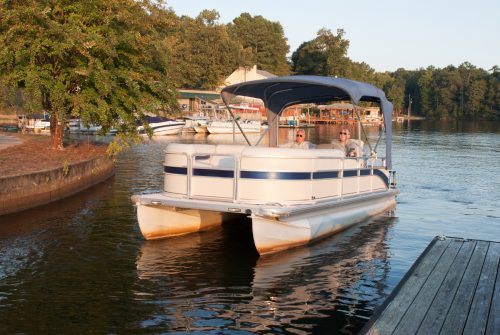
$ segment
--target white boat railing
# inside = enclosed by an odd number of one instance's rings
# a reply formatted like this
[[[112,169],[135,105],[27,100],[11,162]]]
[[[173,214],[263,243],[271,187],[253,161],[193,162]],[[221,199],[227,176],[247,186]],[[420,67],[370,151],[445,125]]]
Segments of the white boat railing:
[[[309,185],[303,184],[297,192],[303,191],[308,187],[309,200],[276,201],[280,203],[309,203],[368,193],[381,190],[380,185],[375,189],[373,183],[374,170],[385,170],[385,157],[373,159],[369,157],[346,158],[333,156],[309,155],[300,156],[270,155],[266,154],[245,156],[240,153],[202,153],[177,152],[170,155],[185,155],[186,169],[186,192],[183,197],[189,199],[212,199],[217,197],[212,197],[206,194],[202,195],[193,193],[194,179],[194,169],[215,171],[232,175],[232,192],[227,192],[227,196],[219,196],[217,200],[236,203],[243,203],[256,202],[246,199],[241,199],[241,178],[241,171],[242,159],[249,158],[253,159],[294,160],[304,160],[311,162],[304,165],[298,170],[283,169],[282,173],[309,173]],[[337,173],[334,179],[339,180],[338,189],[331,192],[326,196],[317,197],[320,180],[314,178],[315,173],[323,172]],[[340,161],[339,168],[335,168],[328,171],[316,168],[313,160],[327,160]],[[347,176],[356,180],[350,187],[349,192],[344,189],[345,170],[357,174]],[[389,171],[387,188],[395,187],[395,177],[392,171]],[[350,161],[356,164],[347,164],[351,167],[346,167],[346,163]],[[207,176],[195,176],[202,179]],[[231,187],[227,180],[226,187]],[[169,192],[166,185],[164,191]],[[309,169],[303,168],[309,164]],[[176,168],[185,168],[180,165]],[[259,173],[253,170],[248,172]],[[381,172],[377,171],[379,178]],[[367,176],[373,177],[367,180]],[[216,183],[214,187],[220,186]],[[272,183],[273,179],[267,182]],[[256,178],[259,182],[263,181]]]

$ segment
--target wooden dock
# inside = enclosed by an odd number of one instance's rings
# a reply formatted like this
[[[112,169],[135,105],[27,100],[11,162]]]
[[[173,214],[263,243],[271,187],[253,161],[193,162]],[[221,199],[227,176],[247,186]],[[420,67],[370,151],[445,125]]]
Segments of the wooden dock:
[[[361,334],[500,334],[500,277],[499,273],[500,243],[447,237],[436,237],[418,259],[380,309],[363,329]]]

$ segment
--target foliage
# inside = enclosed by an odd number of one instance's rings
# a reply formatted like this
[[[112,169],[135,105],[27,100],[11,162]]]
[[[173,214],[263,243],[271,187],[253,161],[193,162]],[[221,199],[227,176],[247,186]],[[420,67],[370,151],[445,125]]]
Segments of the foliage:
[[[184,16],[179,18],[172,9],[167,9],[161,0],[58,1],[42,0],[0,1],[0,100],[2,107],[40,113],[43,109],[51,115],[53,145],[61,148],[63,127],[68,118],[79,117],[87,124],[101,124],[103,133],[118,127],[120,135],[110,150],[116,152],[136,135],[136,125],[147,113],[177,114],[176,87],[214,89],[222,85],[225,78],[240,66],[256,66],[277,75],[301,74],[344,77],[371,83],[384,90],[398,112],[407,111],[411,100],[412,114],[435,118],[500,119],[500,70],[497,65],[487,71],[466,62],[457,67],[451,66],[441,69],[431,67],[411,71],[402,69],[392,72],[377,72],[364,62],[354,62],[347,55],[350,41],[346,39],[344,29],[338,29],[336,33],[324,28],[319,31],[314,39],[304,42],[293,52],[290,65],[286,58],[289,48],[281,23],[243,13],[227,25],[218,23],[219,13],[214,10],[204,10],[195,18]]]
[[[272,73],[278,75],[288,75],[290,72],[290,66],[287,61],[286,56],[289,50],[287,39],[284,34],[284,30],[279,22],[272,22],[259,15],[253,17],[248,13],[242,13],[239,17],[235,18],[232,23],[228,24],[228,29],[232,37],[241,44],[243,49],[250,51],[251,57],[245,59],[246,66],[251,66],[252,61],[258,68]]]
[[[347,52],[349,45],[349,41],[343,37],[345,32],[341,29],[337,29],[337,34],[333,34],[330,30],[324,28],[319,30],[315,39],[304,43],[292,55],[292,63],[293,61],[292,71],[297,74],[301,74],[344,77],[348,74],[351,62],[347,56]]]
[[[50,115],[54,147],[62,147],[62,132],[66,121],[71,117],[80,117],[86,123],[96,123],[102,125],[103,133],[116,126],[123,133],[136,135],[136,122],[147,112],[155,112],[161,109],[173,112],[176,108],[175,93],[166,73],[168,66],[168,50],[165,46],[166,34],[175,16],[148,0],[136,1],[131,0],[43,1],[28,0],[24,1],[1,1],[0,6],[0,80],[9,85],[23,88],[27,103],[27,109],[35,111],[46,110]]]
[[[204,10],[194,19],[184,16],[181,20],[178,33],[173,46],[174,50],[174,63],[172,67],[172,71],[173,78],[179,87],[203,89],[214,89],[222,84],[224,79],[236,69],[241,64],[241,60],[249,57],[249,52],[243,48],[238,42],[231,39],[226,26],[217,22],[219,18],[219,14],[215,11]]]
[[[451,118],[488,119],[500,120],[500,69],[496,65],[490,70],[491,74],[484,70],[478,68],[467,62],[458,67],[450,66],[443,69],[437,69],[431,66],[426,69],[411,71],[400,69],[394,72],[377,73],[365,63],[354,62],[347,57],[349,42],[344,36],[344,31],[340,28],[335,35],[329,29],[321,29],[315,39],[302,43],[292,55],[292,71],[296,74],[330,76],[334,76],[369,82],[384,90],[387,96],[394,106],[395,113],[407,112],[410,102],[412,107],[412,115],[418,114],[422,116],[433,118]]]
[[[490,74],[485,70],[477,68],[466,61],[458,67],[450,66],[443,69],[438,69],[431,67],[414,71],[404,71],[411,77],[415,78],[414,83],[407,86],[407,93],[411,94],[414,108],[411,109],[424,117],[439,118],[458,118],[499,120],[500,105],[497,97],[500,95],[500,88],[494,72]]]

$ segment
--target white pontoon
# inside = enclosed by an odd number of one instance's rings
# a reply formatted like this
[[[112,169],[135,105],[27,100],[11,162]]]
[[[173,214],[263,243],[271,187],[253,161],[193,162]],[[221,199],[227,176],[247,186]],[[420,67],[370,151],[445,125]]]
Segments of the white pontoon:
[[[145,239],[156,239],[199,231],[220,224],[227,213],[244,215],[251,218],[254,243],[258,252],[264,254],[278,251],[304,244],[347,228],[356,223],[394,207],[397,191],[391,166],[392,104],[388,102],[383,92],[372,85],[345,79],[310,76],[289,76],[240,83],[223,88],[221,95],[227,107],[234,96],[244,96],[261,99],[266,107],[269,126],[254,146],[246,138],[249,146],[220,144],[167,144],[164,165],[164,189],[163,193],[136,195],[132,198],[136,206],[139,225]],[[373,149],[367,141],[370,152],[363,157],[346,158],[343,151],[336,149],[295,149],[278,147],[278,134],[279,116],[290,105],[351,100],[356,105],[363,101],[378,102],[383,113],[386,139],[385,157],[377,157],[376,151],[381,138]],[[269,147],[257,146],[264,136],[269,136]]]

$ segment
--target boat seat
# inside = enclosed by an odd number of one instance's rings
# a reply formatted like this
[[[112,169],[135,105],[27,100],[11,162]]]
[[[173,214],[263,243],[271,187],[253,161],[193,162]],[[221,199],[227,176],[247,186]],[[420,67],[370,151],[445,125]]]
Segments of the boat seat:
[[[211,166],[223,168],[234,169],[235,167],[235,161],[234,156],[241,156],[242,151],[248,146],[242,145],[230,145],[220,144],[215,146],[215,156],[211,156],[210,162]],[[218,156],[220,155],[228,155],[226,156]]]
[[[243,156],[249,156],[247,157],[258,156],[265,156],[274,155],[284,157],[288,156],[293,157],[308,158],[333,156],[331,157],[344,157],[342,150],[334,149],[321,149],[307,150],[296,148],[272,148],[272,149],[265,147],[246,147],[243,151]]]
[[[173,143],[169,143],[165,149],[165,153],[181,153],[194,154],[203,153],[210,154],[215,152],[215,145],[205,144],[191,144]]]
[[[210,165],[209,159],[211,154],[215,152],[215,145],[201,144],[189,144],[175,143],[171,143],[166,146],[165,152],[165,160],[164,164],[170,166],[187,166],[187,156],[184,154],[206,154],[208,157],[201,156],[197,156],[195,160],[195,166],[204,165]]]
[[[333,157],[337,157],[341,158],[345,157],[344,153],[343,151],[338,149],[322,148],[316,148],[318,149],[313,152],[316,152],[317,156],[324,157],[329,157],[329,156]]]

